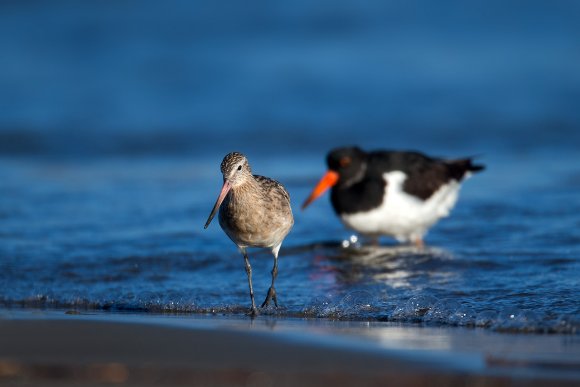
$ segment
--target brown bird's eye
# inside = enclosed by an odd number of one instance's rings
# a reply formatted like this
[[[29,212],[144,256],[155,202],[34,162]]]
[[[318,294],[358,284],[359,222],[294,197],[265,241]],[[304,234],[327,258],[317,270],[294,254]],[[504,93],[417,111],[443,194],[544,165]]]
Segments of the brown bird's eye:
[[[239,172],[242,168],[242,167],[240,164],[237,169]]]
[[[344,157],[339,160],[339,163],[341,167],[345,167],[349,165],[351,162],[351,158],[349,157]]]

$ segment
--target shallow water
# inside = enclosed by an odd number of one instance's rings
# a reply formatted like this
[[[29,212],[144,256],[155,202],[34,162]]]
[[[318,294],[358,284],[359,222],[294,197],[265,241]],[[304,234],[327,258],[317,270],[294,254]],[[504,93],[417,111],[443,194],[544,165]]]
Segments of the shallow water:
[[[489,170],[466,183],[459,204],[450,218],[442,220],[427,237],[429,247],[424,251],[397,246],[387,239],[376,249],[351,242],[351,234],[341,226],[325,199],[302,213],[295,204],[305,197],[315,177],[289,161],[286,168],[275,168],[294,199],[296,225],[282,247],[277,285],[281,308],[264,313],[291,316],[421,322],[431,324],[490,327],[497,330],[577,333],[579,326],[578,280],[580,272],[579,253],[580,228],[577,216],[580,206],[576,190],[556,181],[569,181],[577,171],[567,169],[543,184],[525,184],[520,190],[496,185],[493,181],[512,171],[494,167],[492,160]],[[3,220],[0,278],[3,284],[0,302],[6,307],[66,308],[148,312],[241,314],[247,310],[249,299],[243,260],[217,223],[203,231],[203,225],[219,189],[220,179],[217,163],[200,173],[191,167],[203,160],[107,160],[80,164],[5,160],[0,168],[5,194],[0,209]],[[260,302],[268,287],[272,258],[267,251],[251,251],[256,297]]]
[[[73,7],[65,1],[46,6],[9,4],[0,13],[0,38],[6,53],[0,67],[3,109],[0,113],[0,305],[4,307],[62,308],[161,313],[243,314],[250,303],[242,258],[215,222],[207,231],[202,229],[220,188],[219,162],[228,151],[246,152],[255,172],[281,180],[291,193],[296,224],[282,247],[277,287],[281,308],[264,314],[351,320],[399,321],[448,326],[479,326],[502,331],[579,333],[580,324],[580,117],[580,59],[576,54],[579,25],[574,19],[577,6],[508,5],[489,2],[490,13],[456,9],[452,2],[435,5],[389,7],[371,3],[365,8],[345,1],[331,14],[299,3],[278,8],[216,10],[188,2],[177,2],[162,13],[154,7],[121,8],[89,2]],[[324,155],[331,146],[354,143],[370,148],[411,148],[446,157],[474,155],[488,168],[465,183],[456,209],[429,233],[425,252],[397,246],[386,238],[380,248],[361,247],[339,223],[325,197],[303,212],[298,207],[324,170]],[[257,302],[266,295],[272,260],[267,252],[251,251]]]

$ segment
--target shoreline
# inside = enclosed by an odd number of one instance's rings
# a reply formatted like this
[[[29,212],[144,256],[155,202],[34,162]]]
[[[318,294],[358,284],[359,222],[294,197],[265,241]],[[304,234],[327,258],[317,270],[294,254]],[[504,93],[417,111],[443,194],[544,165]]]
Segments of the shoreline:
[[[331,383],[335,386],[392,384],[402,386],[463,385],[509,385],[516,380],[518,386],[573,386],[580,380],[580,338],[555,335],[514,335],[452,329],[435,329],[374,324],[278,319],[270,317],[251,319],[211,316],[176,317],[108,314],[67,314],[56,312],[9,312],[0,313],[0,384],[35,385],[57,384],[62,385],[94,385],[120,383],[131,385],[281,385],[318,385]]]

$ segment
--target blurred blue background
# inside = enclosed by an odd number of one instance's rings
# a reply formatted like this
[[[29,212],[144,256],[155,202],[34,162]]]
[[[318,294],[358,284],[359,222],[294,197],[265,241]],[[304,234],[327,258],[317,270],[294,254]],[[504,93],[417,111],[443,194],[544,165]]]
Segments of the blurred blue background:
[[[0,6],[0,153],[13,155],[88,156],[111,155],[224,153],[233,148],[253,149],[261,153],[317,151],[324,152],[333,145],[352,143],[375,147],[403,147],[454,153],[513,151],[547,147],[578,147],[580,135],[580,3],[573,1],[408,1],[239,2],[153,1],[28,1],[4,1]]]

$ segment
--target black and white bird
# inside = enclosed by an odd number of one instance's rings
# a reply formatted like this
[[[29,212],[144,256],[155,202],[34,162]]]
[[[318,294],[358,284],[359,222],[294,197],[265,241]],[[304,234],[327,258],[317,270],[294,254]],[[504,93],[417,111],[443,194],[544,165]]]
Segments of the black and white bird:
[[[457,200],[461,183],[474,172],[484,170],[484,165],[475,165],[470,158],[451,160],[430,157],[421,153],[412,151],[378,151],[366,152],[357,147],[345,147],[331,150],[327,156],[328,170],[303,204],[303,209],[331,187],[331,204],[345,226],[376,241],[380,235],[390,236],[401,242],[410,242],[419,247],[423,247],[423,239],[427,232],[438,220],[449,215]]]

